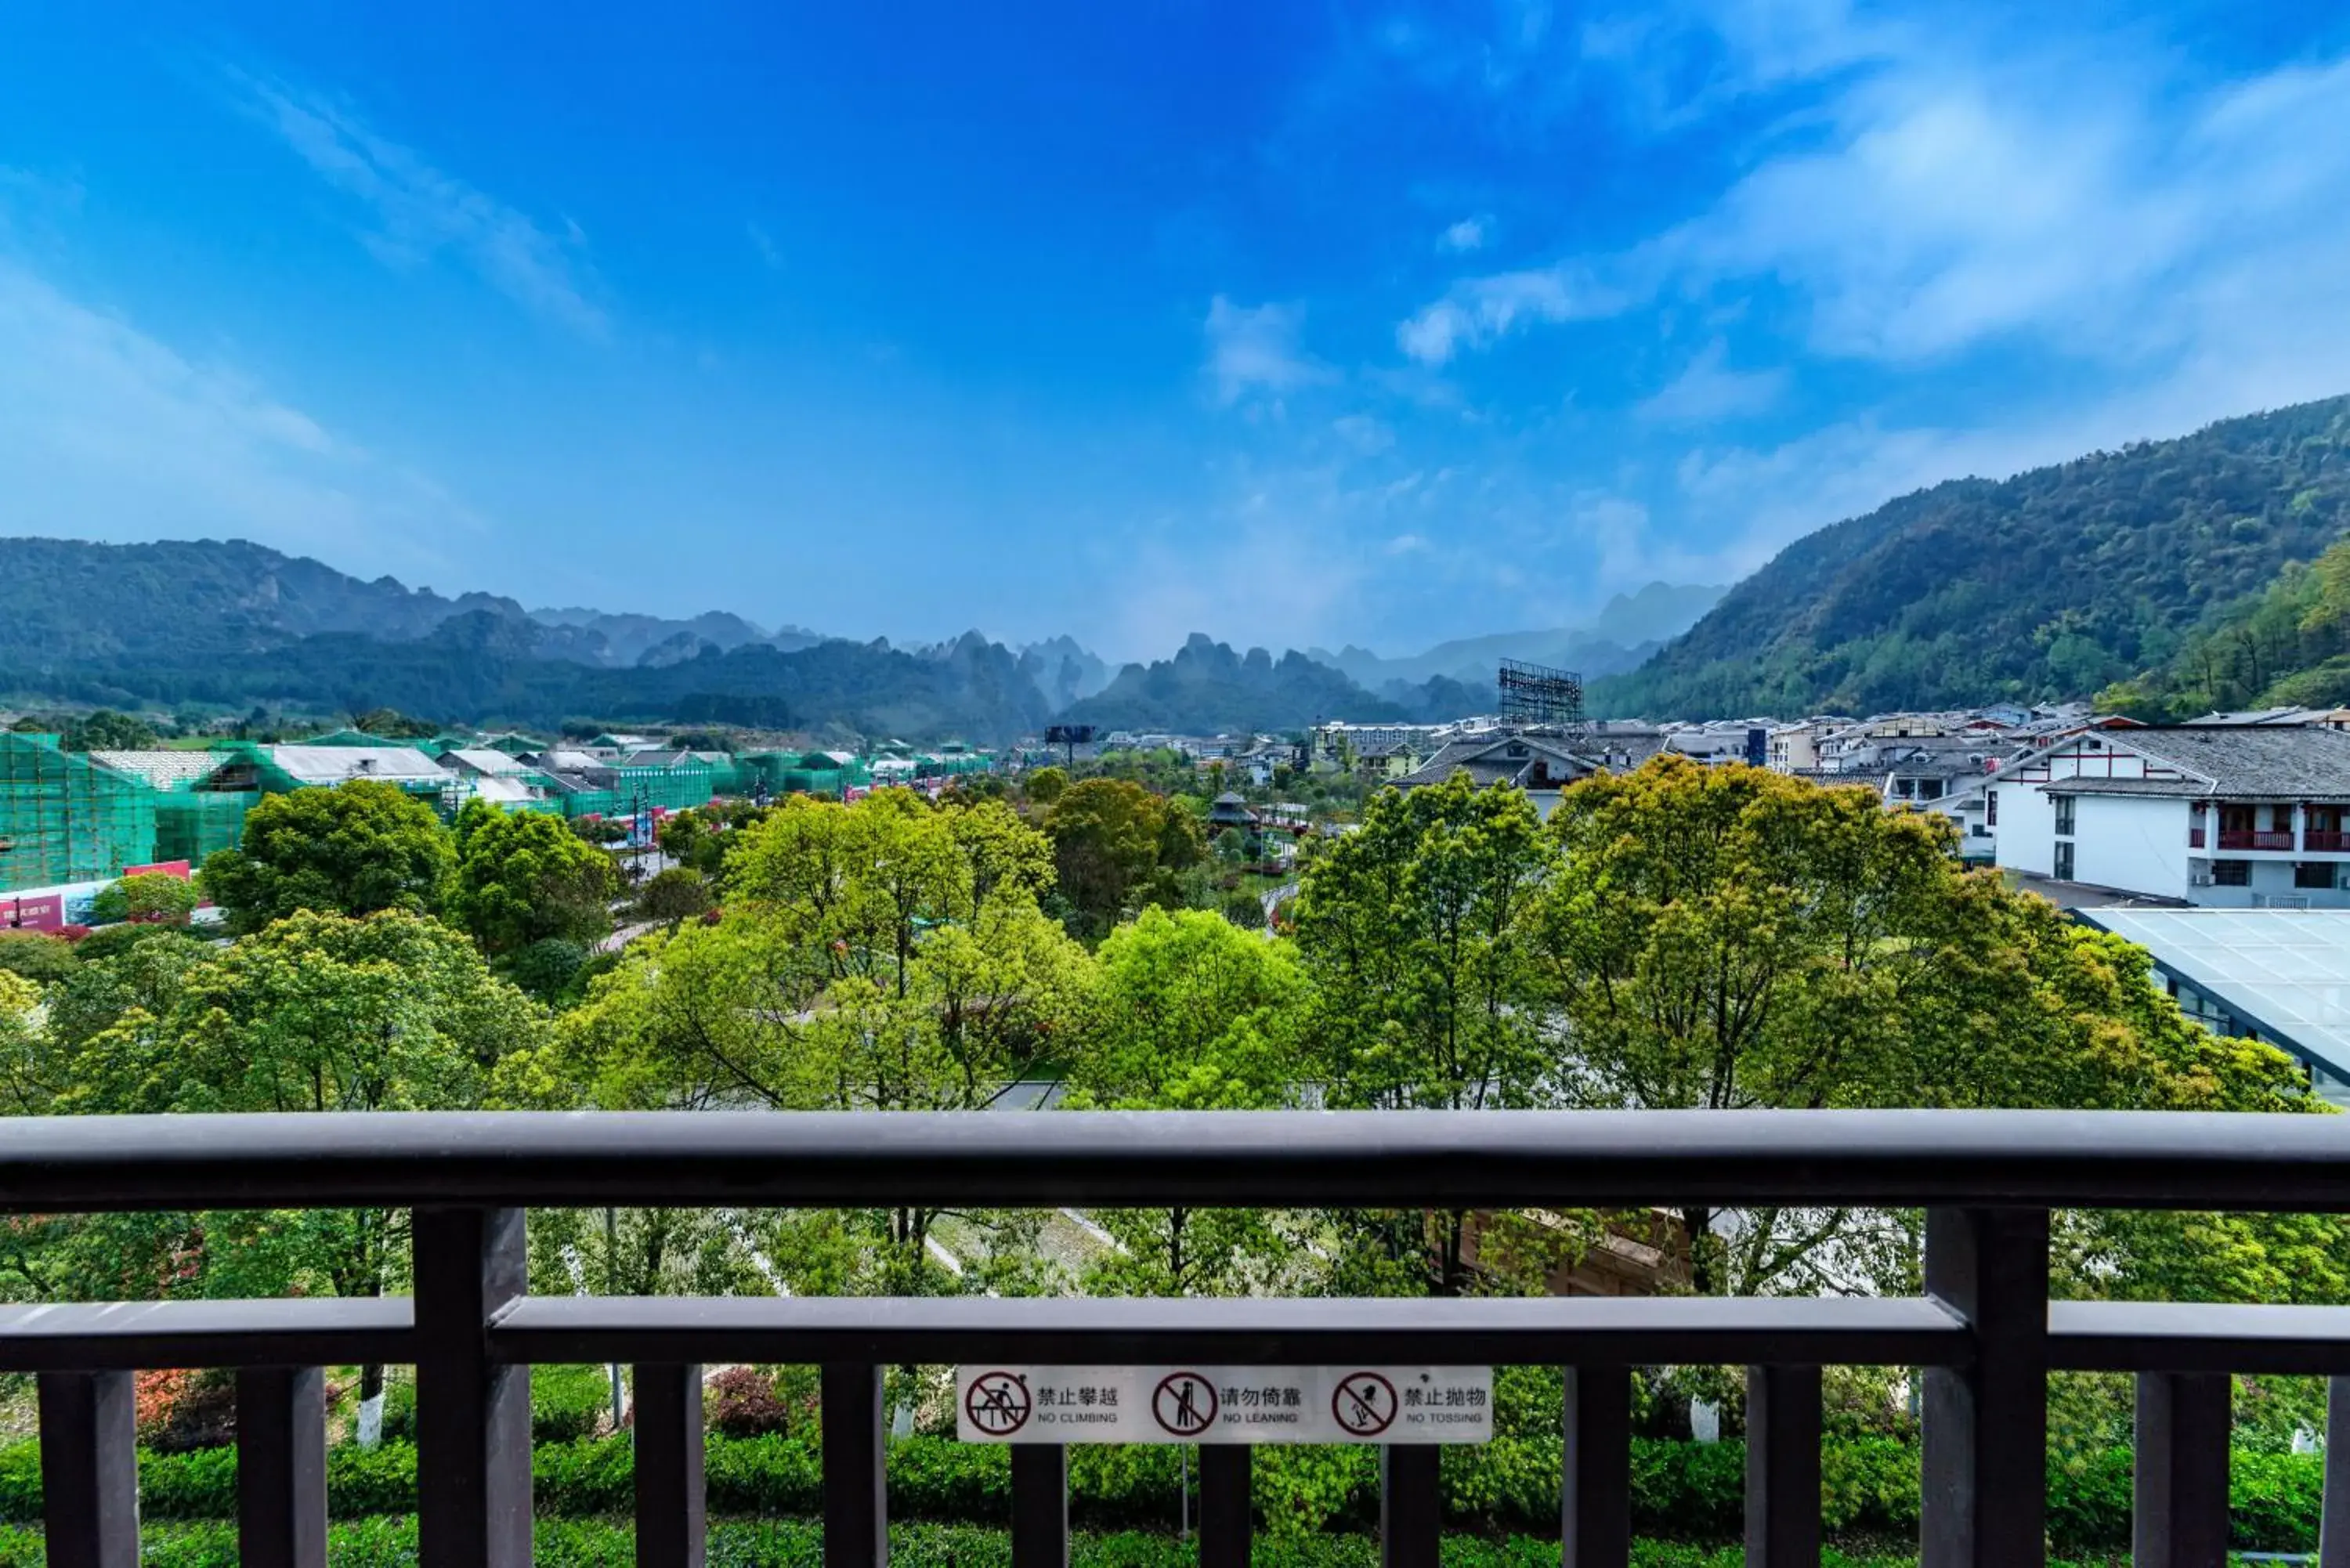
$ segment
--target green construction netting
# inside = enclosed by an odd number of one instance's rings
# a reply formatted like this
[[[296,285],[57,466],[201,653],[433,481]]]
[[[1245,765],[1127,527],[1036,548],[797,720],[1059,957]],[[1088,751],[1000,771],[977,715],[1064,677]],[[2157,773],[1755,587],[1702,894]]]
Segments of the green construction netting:
[[[146,783],[91,763],[87,757],[60,751],[54,737],[0,732],[0,891],[116,877],[125,867],[157,860],[157,793]]]

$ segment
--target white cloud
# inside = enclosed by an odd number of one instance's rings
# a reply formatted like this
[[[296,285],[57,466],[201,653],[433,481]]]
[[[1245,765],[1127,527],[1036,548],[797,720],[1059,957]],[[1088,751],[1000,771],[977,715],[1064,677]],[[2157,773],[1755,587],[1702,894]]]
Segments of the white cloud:
[[[1634,407],[1636,416],[1654,422],[1696,424],[1753,416],[1775,407],[1785,393],[1788,374],[1782,369],[1741,372],[1726,366],[1726,345],[1717,337],[1671,382]]]
[[[1825,104],[1780,140],[1799,144],[1765,158],[1696,218],[1616,255],[1570,257],[1550,269],[1463,279],[1399,327],[1405,352],[1434,364],[1528,324],[1569,321],[1679,293],[1721,298],[1783,289],[1794,298],[1814,353],[1906,366],[1948,357],[2004,336],[2106,365],[2190,352],[2235,324],[2198,318],[2204,284],[2248,266],[2268,273],[2282,301],[2326,290],[2350,234],[2350,60],[2290,66],[2220,91],[2185,92],[2156,63],[2092,41],[1981,54],[1959,37],[1854,25],[1840,4],[1721,4],[1707,12],[1742,86],[1819,77]]]
[[[1600,285],[1580,268],[1561,267],[1517,272],[1468,279],[1400,325],[1397,332],[1398,344],[1410,358],[1427,365],[1444,365],[1464,348],[1484,348],[1520,326],[1534,322],[1554,324],[1611,316],[1629,303],[1621,292]]]
[[[378,135],[347,109],[321,96],[233,70],[229,74],[245,109],[267,126],[325,181],[368,207],[375,225],[361,234],[371,253],[391,266],[416,265],[443,250],[457,255],[486,283],[544,318],[587,336],[600,337],[608,326],[604,313],[591,299],[591,274],[578,256],[585,240],[577,224],[566,219],[560,234],[552,234],[528,216],[433,167],[412,150]]]
[[[1469,254],[1483,248],[1488,237],[1489,220],[1479,215],[1460,220],[1446,228],[1439,238],[1439,249],[1454,254]]]
[[[1256,393],[1270,394],[1276,399],[1288,391],[1336,379],[1336,371],[1305,353],[1301,344],[1302,310],[1295,306],[1269,304],[1251,307],[1236,306],[1223,295],[1215,296],[1204,325],[1207,346],[1206,371],[1214,383],[1218,404],[1227,407]]]
[[[126,321],[73,299],[14,261],[0,256],[0,471],[9,477],[0,499],[0,532],[121,539],[234,535],[295,552],[326,552],[348,570],[435,572],[455,558],[452,546],[476,535],[479,521],[432,483],[354,445],[229,368],[194,361]]]

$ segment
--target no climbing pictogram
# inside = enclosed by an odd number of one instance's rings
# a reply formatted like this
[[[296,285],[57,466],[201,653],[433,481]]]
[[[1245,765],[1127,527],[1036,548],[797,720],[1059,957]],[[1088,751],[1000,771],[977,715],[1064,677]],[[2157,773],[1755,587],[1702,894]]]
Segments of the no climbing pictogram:
[[[1034,1403],[1025,1380],[1008,1371],[989,1371],[971,1379],[964,1397],[965,1414],[973,1428],[988,1438],[1003,1438],[1017,1432],[1027,1423]]]

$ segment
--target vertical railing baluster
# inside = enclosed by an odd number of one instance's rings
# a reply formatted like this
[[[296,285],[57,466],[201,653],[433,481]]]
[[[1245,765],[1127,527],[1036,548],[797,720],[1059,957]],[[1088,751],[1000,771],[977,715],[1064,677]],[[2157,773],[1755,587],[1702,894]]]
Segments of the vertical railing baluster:
[[[1821,1561],[1821,1487],[1822,1374],[1817,1366],[1755,1366],[1747,1370],[1745,1535],[1747,1568],[1818,1568]]]
[[[1253,1553],[1253,1447],[1240,1444],[1210,1444],[1199,1449],[1201,1490],[1199,1568],[1249,1568]]]
[[[2229,1481],[2232,1380],[2227,1374],[2146,1374],[2137,1376],[2132,1568],[2224,1568],[2229,1533]]]
[[[1625,1568],[1630,1558],[1630,1372],[1618,1365],[1569,1366],[1564,1370],[1564,1444],[1562,1486],[1562,1568]]]
[[[1068,1561],[1067,1455],[1061,1444],[1014,1444],[1011,1449],[1012,1515],[1011,1551],[1013,1568],[1066,1568]]]
[[[636,1560],[640,1568],[702,1568],[706,1552],[706,1521],[702,1370],[699,1365],[639,1364],[633,1368],[633,1451]]]
[[[2043,1568],[2046,1503],[2047,1296],[2050,1221],[2045,1210],[1940,1209],[1929,1213],[1925,1262],[1926,1293],[1969,1322],[1973,1355],[1967,1366],[1927,1369],[1924,1379],[1920,1568]]]
[[[490,1319],[526,1290],[525,1217],[520,1210],[418,1209],[412,1217],[417,1336],[418,1542],[421,1568],[529,1568],[532,1553],[530,1369],[494,1364],[487,1352]]]
[[[37,1386],[44,1535],[48,1568],[136,1568],[140,1559],[134,1391],[131,1373],[41,1373]]]
[[[324,1568],[327,1562],[326,1407],[323,1368],[247,1368],[237,1373],[235,1390],[239,1568]]]
[[[822,1463],[824,1500],[824,1568],[879,1568],[888,1558],[885,1444],[882,1368],[868,1364],[826,1364],[821,1369]]]
[[[2350,1568],[2350,1377],[2337,1376],[2329,1379],[2319,1559],[2319,1568]]]
[[[1382,1448],[1380,1541],[1382,1568],[1439,1568],[1441,1528],[1440,1448],[1435,1445],[1397,1443]]]

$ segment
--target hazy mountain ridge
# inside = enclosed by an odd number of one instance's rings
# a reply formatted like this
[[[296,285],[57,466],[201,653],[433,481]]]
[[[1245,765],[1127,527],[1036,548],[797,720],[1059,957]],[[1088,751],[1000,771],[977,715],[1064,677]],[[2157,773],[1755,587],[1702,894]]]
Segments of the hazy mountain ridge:
[[[1386,659],[1351,644],[1335,653],[1317,648],[1306,649],[1307,656],[1342,671],[1369,690],[1382,691],[1396,680],[1416,687],[1440,677],[1471,687],[1492,689],[1501,659],[1512,659],[1570,669],[1589,680],[1635,668],[1666,640],[1688,629],[1729,591],[1718,586],[1670,585],[1659,580],[1631,594],[1617,594],[1589,620],[1555,628],[1485,635],[1445,641],[1418,655]]]

